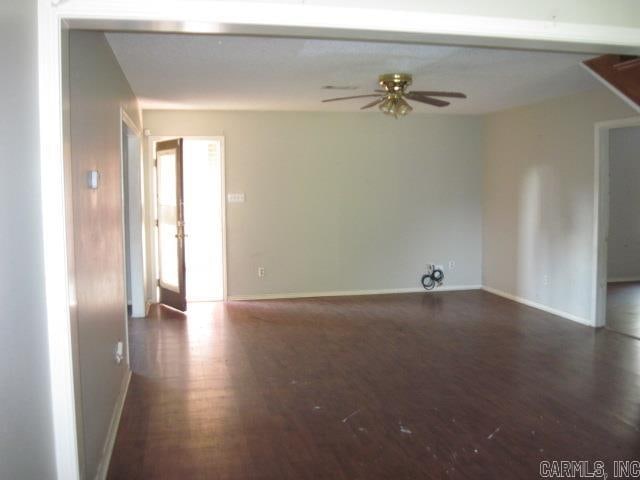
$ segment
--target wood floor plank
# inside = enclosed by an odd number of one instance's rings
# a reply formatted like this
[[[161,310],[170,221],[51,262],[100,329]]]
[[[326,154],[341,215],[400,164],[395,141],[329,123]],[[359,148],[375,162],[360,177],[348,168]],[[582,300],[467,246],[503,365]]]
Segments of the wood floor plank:
[[[187,316],[163,306],[153,307],[150,318],[130,320],[131,361],[134,372],[111,463],[109,479],[430,479],[537,478],[540,460],[636,460],[640,458],[640,341],[605,330],[595,330],[481,291],[472,291],[225,303],[191,305]]]

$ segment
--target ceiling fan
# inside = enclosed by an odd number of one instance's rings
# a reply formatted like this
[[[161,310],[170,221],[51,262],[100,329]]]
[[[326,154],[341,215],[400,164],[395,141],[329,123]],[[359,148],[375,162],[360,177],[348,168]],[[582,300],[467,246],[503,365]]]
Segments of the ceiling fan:
[[[432,97],[467,98],[465,94],[458,92],[434,91],[416,91],[406,92],[405,90],[412,82],[412,75],[404,73],[392,73],[379,75],[379,83],[384,89],[376,90],[374,94],[359,95],[353,96],[334,98],[322,100],[322,102],[329,102],[353,99],[357,98],[376,97],[376,99],[362,107],[361,110],[373,107],[377,105],[384,114],[390,115],[396,118],[406,115],[413,110],[407,99],[427,104],[438,107],[444,107],[450,104],[450,102]]]

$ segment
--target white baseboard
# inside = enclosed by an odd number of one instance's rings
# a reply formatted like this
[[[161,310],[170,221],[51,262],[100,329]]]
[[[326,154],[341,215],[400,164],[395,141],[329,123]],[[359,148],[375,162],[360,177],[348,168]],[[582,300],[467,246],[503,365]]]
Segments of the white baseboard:
[[[128,369],[123,379],[119,395],[115,405],[103,451],[102,459],[98,467],[95,480],[105,480],[107,476],[120,421],[132,373],[130,369]]]
[[[636,282],[640,282],[640,277],[619,277],[615,278],[610,278],[606,281],[609,283],[619,283]]]
[[[228,297],[228,301],[268,300],[283,299],[305,298],[324,297],[349,296],[375,295],[386,294],[413,293],[423,292],[424,293],[434,293],[446,291],[477,290],[483,287],[480,285],[444,285],[444,286],[428,291],[423,288],[419,288],[413,287],[409,288],[389,289],[365,290],[335,291],[313,292],[287,293],[260,294],[252,295],[233,295]]]
[[[589,320],[551,307],[508,293],[488,286],[482,286],[482,289],[488,292],[508,299],[540,310],[587,326],[594,327],[593,323]]]

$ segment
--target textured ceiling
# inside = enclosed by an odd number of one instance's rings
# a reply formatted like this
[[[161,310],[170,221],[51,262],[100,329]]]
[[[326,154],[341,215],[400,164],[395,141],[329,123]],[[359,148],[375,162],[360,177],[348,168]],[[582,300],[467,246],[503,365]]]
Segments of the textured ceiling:
[[[256,37],[158,34],[108,33],[107,38],[132,88],[145,109],[285,110],[302,111],[357,111],[367,101],[360,99],[324,104],[319,101],[324,98],[368,93],[377,87],[377,75],[389,72],[405,72],[413,74],[414,80],[412,88],[418,90],[453,90],[465,92],[469,98],[465,100],[454,99],[451,106],[441,109],[411,102],[418,112],[469,113],[487,113],[591,89],[598,85],[579,64],[587,55],[509,50],[366,42]],[[350,90],[323,90],[324,85],[356,87]]]

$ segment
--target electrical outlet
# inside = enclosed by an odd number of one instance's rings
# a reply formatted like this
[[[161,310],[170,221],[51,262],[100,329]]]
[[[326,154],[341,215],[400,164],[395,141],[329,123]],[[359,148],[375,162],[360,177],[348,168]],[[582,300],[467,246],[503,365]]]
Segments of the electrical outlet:
[[[544,274],[546,275],[543,275],[542,282],[543,280],[543,285],[546,286],[548,285],[548,275]]]
[[[258,277],[260,278],[264,278],[265,274],[265,268],[263,267],[258,267]]]
[[[119,364],[123,361],[124,357],[124,345],[122,341],[118,341],[114,349],[114,358],[117,364]]]
[[[456,263],[455,260],[451,260],[448,262],[448,266],[449,270],[454,270],[455,268]]]

